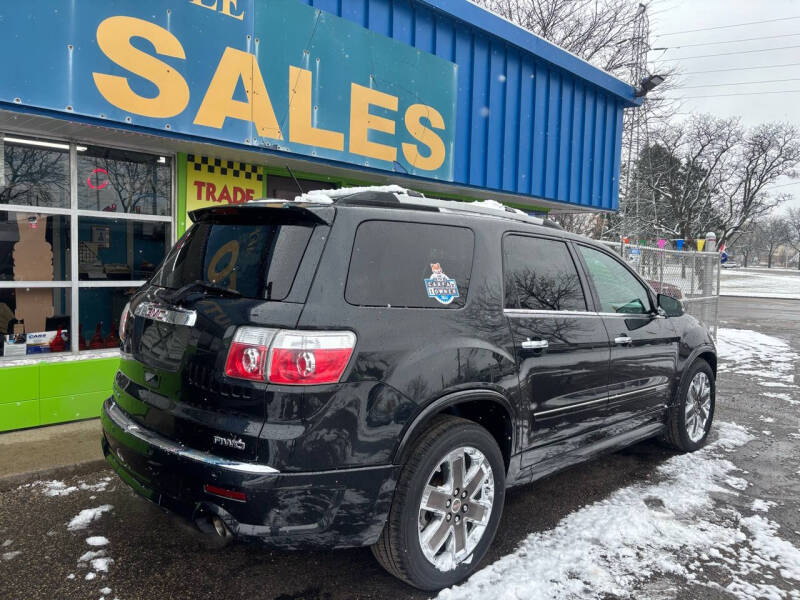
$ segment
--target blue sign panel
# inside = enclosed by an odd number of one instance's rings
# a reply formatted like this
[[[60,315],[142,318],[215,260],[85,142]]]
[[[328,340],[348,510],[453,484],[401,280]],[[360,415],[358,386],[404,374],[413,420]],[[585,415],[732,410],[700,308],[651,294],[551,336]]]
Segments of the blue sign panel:
[[[93,118],[233,144],[260,147],[448,181],[453,180],[457,71],[454,63],[370,31],[354,23],[293,0],[187,0],[180,2],[104,0],[41,0],[31,3],[5,3],[0,10],[0,51],[6,59],[0,66],[0,102],[8,108],[16,105]]]

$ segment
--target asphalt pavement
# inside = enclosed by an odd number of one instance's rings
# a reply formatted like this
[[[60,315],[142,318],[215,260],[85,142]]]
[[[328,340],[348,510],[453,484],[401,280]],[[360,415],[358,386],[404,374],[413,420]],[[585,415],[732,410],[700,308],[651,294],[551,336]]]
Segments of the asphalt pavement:
[[[132,494],[107,468],[72,476],[56,484],[29,484],[0,492],[0,599],[181,599],[262,598],[266,599],[429,598],[386,574],[373,559],[369,549],[285,552],[245,543],[216,549],[186,524]],[[746,474],[751,485],[723,502],[746,513],[755,498],[776,502],[768,517],[780,524],[781,537],[800,548],[800,440],[791,433],[800,431],[800,406],[764,396],[756,377],[725,372],[718,379],[717,420],[736,422],[761,435],[727,456]],[[547,531],[572,512],[607,498],[619,488],[653,479],[655,469],[673,455],[655,442],[645,442],[616,454],[604,456],[529,486],[508,492],[501,528],[485,564],[510,553],[529,533]],[[785,339],[800,354],[800,301],[736,298],[721,298],[720,323],[723,327],[755,330]],[[680,577],[657,575],[629,592],[634,597],[679,598],[726,598],[724,574],[720,574],[719,589],[696,585]],[[84,509],[100,508],[103,513],[85,528],[70,530],[70,524]],[[778,589],[791,590],[791,582],[774,581]],[[774,419],[765,434],[764,415]],[[93,563],[93,556],[113,560]],[[800,392],[794,390],[792,399],[800,401]],[[795,383],[800,383],[800,372],[795,372]],[[103,550],[105,556],[86,554]]]

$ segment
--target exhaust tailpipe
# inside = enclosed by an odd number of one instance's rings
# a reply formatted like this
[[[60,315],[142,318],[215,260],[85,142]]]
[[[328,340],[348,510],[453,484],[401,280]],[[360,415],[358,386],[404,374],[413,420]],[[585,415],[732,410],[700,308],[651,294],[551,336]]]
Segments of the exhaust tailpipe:
[[[224,522],[219,516],[213,515],[211,518],[211,522],[213,526],[214,530],[219,537],[224,538],[228,538],[232,536],[232,535],[226,524]]]

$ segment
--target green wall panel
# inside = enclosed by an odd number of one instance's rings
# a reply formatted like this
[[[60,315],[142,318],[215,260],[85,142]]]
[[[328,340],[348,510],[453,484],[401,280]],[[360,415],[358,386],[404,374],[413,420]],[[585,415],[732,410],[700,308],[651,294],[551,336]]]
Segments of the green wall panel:
[[[39,395],[39,380],[38,365],[0,368],[0,404],[32,400],[38,399]]]
[[[39,419],[39,400],[28,400],[15,402],[0,404],[0,431],[6,431],[36,426],[40,424]]]
[[[30,365],[0,368],[0,432],[55,423],[97,417],[104,399],[111,395],[114,375],[119,363],[119,358],[105,358],[58,362],[42,362]]]
[[[74,361],[58,363],[41,363],[39,375],[39,398],[48,398],[97,392],[106,392],[110,393],[113,383],[114,374],[119,364],[119,358],[110,358],[81,361]]]
[[[40,399],[39,404],[40,425],[98,417],[100,413],[100,409],[104,400],[111,395],[110,388],[108,391],[95,392]]]

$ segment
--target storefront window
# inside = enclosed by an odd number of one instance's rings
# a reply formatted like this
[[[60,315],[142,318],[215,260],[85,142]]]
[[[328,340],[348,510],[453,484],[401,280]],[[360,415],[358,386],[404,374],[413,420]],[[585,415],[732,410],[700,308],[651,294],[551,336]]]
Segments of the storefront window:
[[[152,275],[171,245],[170,222],[139,221],[108,218],[79,217],[79,271],[81,280],[146,280]]]
[[[167,216],[171,214],[171,159],[167,157],[91,146],[86,147],[78,153],[78,209],[109,212]]]
[[[70,299],[71,291],[69,287],[51,288],[0,288],[0,337],[2,337],[2,356],[6,359],[20,358],[30,355],[48,354],[58,352],[66,352],[70,350],[70,332],[71,314]]]
[[[81,288],[79,295],[79,323],[78,330],[80,350],[94,350],[119,347],[119,321],[123,308],[135,291],[137,287],[118,288]]]
[[[118,348],[119,317],[132,292],[150,278],[172,244],[172,163],[169,157],[62,142],[22,138],[0,134],[0,153],[4,158],[0,184],[0,358],[9,360],[34,354]],[[70,185],[70,160],[78,170],[77,181]]]
[[[59,208],[68,208],[70,204],[69,171],[69,148],[68,144],[0,135],[0,154],[3,158],[2,167],[0,171],[0,204],[5,204]]]
[[[70,262],[69,258],[70,238],[70,217],[65,215],[21,212],[0,211],[0,281],[68,281],[70,277]]]

